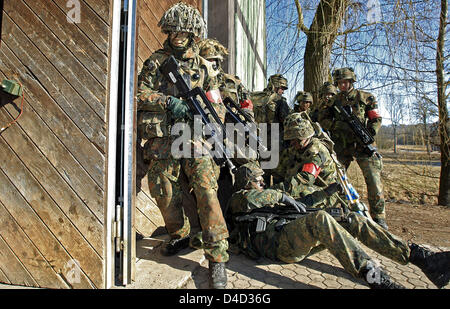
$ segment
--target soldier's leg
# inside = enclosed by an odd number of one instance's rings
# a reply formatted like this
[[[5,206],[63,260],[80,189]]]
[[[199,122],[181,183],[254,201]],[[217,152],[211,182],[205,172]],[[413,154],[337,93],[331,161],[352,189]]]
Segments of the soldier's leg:
[[[229,258],[227,251],[228,243],[226,239],[228,236],[228,232],[217,195],[218,186],[214,170],[214,164],[211,158],[205,157],[200,158],[182,159],[182,166],[196,197],[200,224],[202,228],[202,238],[204,245],[205,255],[208,260],[215,262],[227,262]]]
[[[277,257],[284,262],[291,263],[303,260],[310,252],[314,248],[321,245],[327,248],[339,261],[344,268],[355,277],[360,276],[361,271],[371,258],[365,253],[356,240],[325,211],[319,211],[297,219],[284,226],[279,237],[279,244],[277,252]]]
[[[190,227],[188,219],[184,214],[182,206],[181,191],[178,182],[178,178],[180,170],[180,163],[171,159],[167,159],[163,160],[152,160],[150,164],[147,176],[148,178],[148,184],[150,193],[155,200],[164,220],[168,233],[172,239],[179,239],[188,236],[190,232]]]
[[[378,156],[374,155],[370,157],[366,155],[361,155],[357,157],[357,162],[361,169],[364,176],[367,187],[369,207],[370,214],[374,220],[380,219],[385,220],[385,203],[381,178],[382,164],[382,160]]]
[[[354,276],[363,278],[371,288],[380,289],[396,289],[404,287],[393,282],[383,269],[373,261],[370,258],[363,250],[355,239],[329,214],[322,210],[317,212],[295,220],[284,227],[279,238],[279,246],[277,251],[277,255],[280,260],[290,263],[299,261],[306,257],[315,248],[320,249],[324,247],[339,260],[344,269]]]
[[[343,226],[348,230],[350,234],[356,238],[369,248],[399,263],[404,265],[408,263],[410,252],[407,242],[392,234],[371,220],[356,212],[351,212],[348,217],[348,222],[342,223]]]

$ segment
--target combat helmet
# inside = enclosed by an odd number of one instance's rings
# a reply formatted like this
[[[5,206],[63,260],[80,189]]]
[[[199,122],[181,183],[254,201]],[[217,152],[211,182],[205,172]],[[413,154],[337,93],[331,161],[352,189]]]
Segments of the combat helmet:
[[[319,92],[320,97],[322,97],[329,93],[336,95],[337,93],[337,88],[331,83],[327,81],[320,87]]]
[[[264,175],[264,171],[260,168],[258,164],[253,162],[249,162],[239,167],[236,172],[235,177],[235,182],[234,186],[236,191],[239,190],[244,189],[250,182],[255,181],[257,177]]]
[[[278,88],[282,88],[286,90],[288,89],[288,83],[287,79],[280,74],[275,74],[271,76],[270,76],[268,81],[268,85],[267,88],[274,90]]]
[[[347,67],[345,68],[341,68],[334,70],[332,74],[334,81],[334,85],[337,86],[337,82],[340,80],[345,79],[351,80],[352,82],[356,82],[356,75],[354,72],[353,68]]]
[[[302,102],[313,102],[313,98],[311,94],[311,93],[303,91],[298,91],[295,97],[295,101],[299,103]]]
[[[200,52],[199,55],[208,60],[218,60],[223,61],[224,57],[228,55],[228,50],[218,41],[214,39],[207,38],[202,40],[197,44],[199,48]]]
[[[305,119],[302,115],[302,113],[293,113],[288,116],[284,122],[284,140],[291,140],[296,139],[303,140],[314,136],[315,131],[309,120]]]
[[[179,2],[171,7],[164,13],[159,22],[158,25],[166,35],[172,32],[187,32],[192,34],[196,37],[202,37],[206,30],[206,25],[199,11],[194,7],[185,3]]]

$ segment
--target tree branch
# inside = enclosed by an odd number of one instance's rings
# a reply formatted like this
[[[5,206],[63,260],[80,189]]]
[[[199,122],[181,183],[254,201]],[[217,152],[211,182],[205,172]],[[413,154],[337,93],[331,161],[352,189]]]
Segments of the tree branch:
[[[302,8],[300,3],[299,0],[295,0],[295,4],[297,9],[298,17],[298,21],[297,28],[303,32],[307,35],[309,31],[308,27],[304,24],[304,20]]]

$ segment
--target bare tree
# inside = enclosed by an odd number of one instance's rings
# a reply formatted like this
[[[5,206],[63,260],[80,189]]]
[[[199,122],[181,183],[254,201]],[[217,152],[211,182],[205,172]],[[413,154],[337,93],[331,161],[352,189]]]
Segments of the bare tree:
[[[394,137],[394,153],[397,153],[397,135],[398,131],[397,130],[399,126],[402,122],[404,118],[406,110],[407,109],[405,104],[404,103],[404,99],[400,96],[393,93],[388,94],[390,104],[386,106],[389,113],[391,122],[393,127]]]

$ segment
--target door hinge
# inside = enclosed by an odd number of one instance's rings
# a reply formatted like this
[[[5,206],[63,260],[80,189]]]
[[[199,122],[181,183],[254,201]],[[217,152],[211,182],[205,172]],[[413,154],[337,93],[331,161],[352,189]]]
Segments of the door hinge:
[[[115,249],[116,253],[123,251],[123,247],[122,226],[122,215],[123,211],[121,206],[120,205],[116,205],[116,214],[114,224],[114,235]]]

